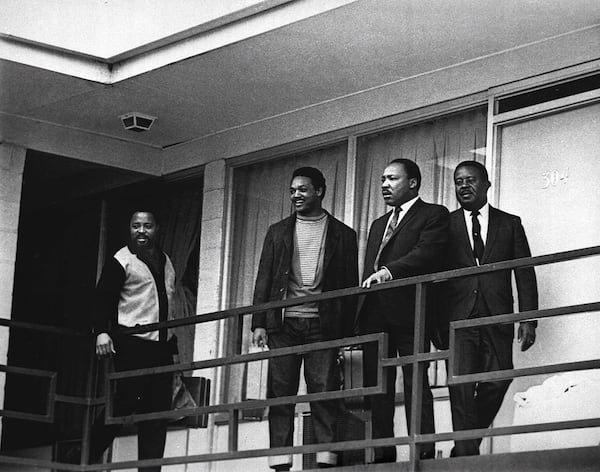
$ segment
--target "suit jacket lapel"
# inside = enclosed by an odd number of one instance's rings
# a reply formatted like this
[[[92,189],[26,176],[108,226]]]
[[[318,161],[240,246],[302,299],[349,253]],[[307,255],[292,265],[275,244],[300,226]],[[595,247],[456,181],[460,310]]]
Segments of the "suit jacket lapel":
[[[495,241],[497,237],[499,228],[498,215],[495,208],[489,206],[488,230],[486,238],[484,253],[482,260],[482,263],[485,263],[489,257],[491,251],[494,245]]]
[[[326,270],[333,256],[336,247],[340,238],[340,232],[338,231],[336,226],[333,222],[333,217],[327,212],[328,217],[328,221],[327,230],[325,241],[325,251],[323,261],[323,274]]]
[[[456,219],[455,223],[458,229],[457,233],[459,236],[460,245],[465,252],[466,255],[471,262],[472,265],[477,265],[476,259],[473,254],[473,249],[469,237],[468,230],[466,224],[463,210],[460,208],[456,214]]]
[[[418,212],[419,208],[422,204],[422,200],[418,199],[411,207],[408,211],[403,217],[397,225],[388,241],[383,245],[381,246],[380,253],[384,248],[398,233]],[[383,239],[383,232],[382,232],[380,240]],[[384,232],[387,225],[387,223],[384,227]],[[389,212],[386,216],[387,216],[389,220]]]
[[[296,217],[295,213],[286,220],[284,229],[283,240],[286,251],[286,257],[288,257],[290,261],[293,254],[293,242]]]

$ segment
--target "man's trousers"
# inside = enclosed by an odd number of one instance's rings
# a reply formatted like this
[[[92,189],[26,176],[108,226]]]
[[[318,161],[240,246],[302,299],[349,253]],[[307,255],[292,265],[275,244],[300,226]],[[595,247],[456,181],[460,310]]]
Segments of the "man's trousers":
[[[301,365],[304,360],[304,375],[308,393],[315,393],[338,390],[340,386],[340,374],[337,362],[338,349],[328,349],[295,355],[277,357],[269,359],[267,398],[274,398],[296,395],[298,391]],[[296,318],[286,317],[280,331],[269,335],[268,343],[270,349],[275,349],[323,341],[319,318]],[[342,413],[342,402],[338,400],[330,400],[310,403],[316,443],[335,442],[336,424]],[[295,404],[269,406],[269,419],[270,447],[293,446],[293,441]],[[291,456],[272,456],[269,461],[270,466],[284,468],[293,462]],[[317,463],[335,465],[337,460],[334,452],[322,451],[317,454]]]
[[[113,416],[123,416],[135,413],[139,414],[170,410],[172,393],[172,373],[138,376],[117,380],[117,389],[114,399]],[[172,348],[165,342],[145,340],[135,336],[117,336],[113,338],[115,346],[114,363],[116,371],[122,371],[162,366],[172,364]],[[138,422],[137,426],[138,430],[138,460],[163,457],[166,438],[167,421],[162,419]],[[104,411],[93,424],[91,435],[90,462],[96,464],[121,429],[121,424],[108,425],[104,424]],[[160,466],[140,468],[144,472],[160,472]]]
[[[396,378],[396,368],[388,368],[387,375],[387,393],[368,397],[372,418],[373,439],[394,437],[395,388]],[[362,319],[361,328],[361,334],[369,334],[381,332],[389,333],[388,357],[413,355],[414,335],[412,330],[403,329],[386,321],[373,310],[369,310]],[[421,434],[435,433],[433,406],[433,400],[426,369],[422,376],[421,386],[422,390]],[[368,343],[363,346],[364,354],[364,386],[373,386],[377,384],[377,374],[378,356],[377,345],[373,343]],[[412,403],[413,373],[412,365],[402,365],[405,412],[408,432],[411,432],[410,415]],[[396,462],[396,450],[395,446],[375,448],[375,462]],[[426,443],[421,446],[420,457],[434,457],[435,451],[435,443]],[[426,351],[430,348],[427,342]]]
[[[456,331],[456,352],[455,364],[458,374],[467,374],[509,369],[513,369],[512,356],[512,332],[505,326],[488,326],[460,329]],[[449,386],[453,427],[454,431],[488,428],[501,407],[505,394],[512,380],[495,381],[461,384]],[[455,441],[453,456],[478,455],[481,438]]]

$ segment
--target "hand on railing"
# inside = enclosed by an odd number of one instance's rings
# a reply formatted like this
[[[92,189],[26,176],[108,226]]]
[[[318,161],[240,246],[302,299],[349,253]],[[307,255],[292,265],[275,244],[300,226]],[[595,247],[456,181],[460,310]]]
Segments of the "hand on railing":
[[[268,337],[265,328],[255,328],[253,332],[253,339],[252,341],[254,345],[259,347],[263,347],[267,346],[268,342]]]
[[[377,284],[385,282],[391,280],[391,274],[387,269],[383,268],[372,274],[360,285],[364,288],[370,288],[372,284]]]
[[[100,333],[96,339],[96,356],[102,357],[109,356],[116,353],[113,343],[112,339],[108,333]]]
[[[535,342],[536,336],[535,330],[536,326],[534,322],[520,322],[518,330],[518,342],[521,343],[521,351],[525,351],[529,349]]]

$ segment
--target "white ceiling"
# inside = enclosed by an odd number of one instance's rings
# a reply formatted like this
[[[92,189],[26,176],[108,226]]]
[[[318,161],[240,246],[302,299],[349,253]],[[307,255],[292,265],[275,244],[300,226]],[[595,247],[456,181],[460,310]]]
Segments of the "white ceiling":
[[[89,81],[12,61],[0,60],[0,125],[13,119],[34,123],[51,123],[67,130],[75,130],[162,149],[262,120],[454,65],[600,24],[600,2],[596,0],[360,0],[327,12],[143,73],[110,85]],[[118,117],[133,110],[159,117],[149,132],[133,133],[124,130]]]
[[[225,1],[203,0],[177,0],[176,5],[160,0],[56,0],[0,0],[2,11],[0,18],[0,30],[3,34],[40,44],[104,59],[106,59],[197,27],[246,9],[251,10],[263,3],[270,3],[259,0],[229,0]]]

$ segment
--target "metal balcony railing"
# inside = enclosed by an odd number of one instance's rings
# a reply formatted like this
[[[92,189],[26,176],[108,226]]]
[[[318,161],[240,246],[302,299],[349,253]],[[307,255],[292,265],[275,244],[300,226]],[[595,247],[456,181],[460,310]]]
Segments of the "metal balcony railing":
[[[411,285],[416,287],[414,350],[412,355],[395,358],[387,358],[387,335],[382,333],[303,345],[257,353],[236,355],[155,368],[108,373],[105,392],[111,392],[110,384],[122,378],[161,373],[199,370],[255,361],[327,348],[341,347],[373,342],[378,344],[379,361],[376,386],[259,400],[247,400],[239,402],[218,404],[182,410],[130,415],[125,417],[112,416],[112,396],[94,398],[92,380],[88,379],[86,397],[58,395],[56,391],[56,373],[45,371],[0,365],[0,371],[49,378],[48,404],[44,415],[4,410],[0,410],[0,416],[36,421],[54,422],[54,404],[60,402],[86,406],[83,431],[81,464],[67,464],[51,461],[0,455],[0,463],[69,471],[88,471],[113,470],[149,466],[183,464],[251,458],[288,454],[303,454],[334,450],[339,451],[396,445],[409,445],[409,470],[417,470],[419,461],[417,452],[419,444],[429,442],[580,428],[600,427],[600,418],[544,423],[430,434],[421,434],[420,419],[422,390],[420,382],[429,361],[448,360],[447,383],[451,385],[567,371],[600,368],[600,359],[463,375],[456,375],[455,332],[461,328],[508,323],[588,312],[600,312],[600,302],[591,303],[457,321],[450,323],[450,341],[448,350],[426,353],[425,338],[426,289],[429,285],[449,279],[523,267],[534,267],[600,255],[600,245],[588,248],[508,261],[390,281],[367,289],[349,288],[298,298],[220,311],[138,327],[122,329],[120,333],[131,334],[208,322],[242,316],[250,313],[343,297],[354,296]],[[410,413],[411,432],[408,436],[380,439],[370,439],[289,447],[238,450],[239,410],[262,408],[273,405],[365,396],[384,392],[387,369],[413,363],[412,409]],[[228,450],[223,452],[106,464],[85,464],[85,458],[89,449],[89,431],[91,424],[91,408],[106,403],[106,422],[115,424],[162,418],[168,419],[226,412],[229,418]],[[0,325],[14,329],[33,330],[58,335],[82,336],[74,331],[0,319]],[[94,362],[93,342],[90,337],[90,363]]]

